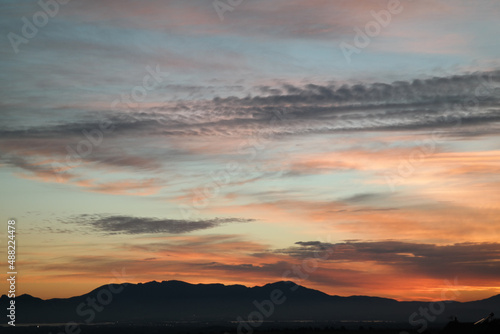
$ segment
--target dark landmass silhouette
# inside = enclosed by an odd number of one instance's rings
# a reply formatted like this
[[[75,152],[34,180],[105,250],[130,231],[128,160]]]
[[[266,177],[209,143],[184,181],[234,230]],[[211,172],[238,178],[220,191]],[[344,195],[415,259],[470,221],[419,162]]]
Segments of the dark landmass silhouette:
[[[170,281],[158,282],[154,281],[149,283],[104,285],[84,295],[63,299],[59,298],[44,300],[26,294],[15,298],[16,314],[16,325],[27,324],[65,324],[71,322],[84,326],[93,325],[94,331],[108,323],[114,326],[163,324],[167,323],[174,324],[233,322],[235,327],[240,322],[249,323],[253,321],[268,323],[310,321],[317,323],[333,321],[364,322],[366,328],[378,322],[395,323],[404,323],[415,329],[422,328],[425,320],[427,327],[443,326],[455,317],[461,322],[474,322],[491,313],[500,314],[500,295],[481,300],[469,302],[444,301],[432,303],[419,301],[401,302],[386,298],[363,296],[342,297],[303,287],[292,282],[284,281],[253,287],[238,285],[208,284],[191,284],[180,281]],[[8,307],[11,299],[4,295],[0,299],[0,306],[4,311]],[[255,332],[259,326],[246,326]],[[244,334],[250,331],[241,330]]]

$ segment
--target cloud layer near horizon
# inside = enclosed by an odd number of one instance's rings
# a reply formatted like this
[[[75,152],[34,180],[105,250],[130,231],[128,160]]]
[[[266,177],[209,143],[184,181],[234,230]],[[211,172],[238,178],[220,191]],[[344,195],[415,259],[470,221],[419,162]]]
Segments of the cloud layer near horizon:
[[[291,280],[299,284],[316,288],[331,294],[349,295],[359,291],[375,291],[370,295],[383,295],[402,300],[430,298],[450,281],[455,285],[454,289],[467,298],[473,290],[472,286],[481,286],[486,293],[500,293],[495,283],[499,273],[497,263],[500,250],[500,243],[465,243],[449,245],[442,245],[392,241],[328,243],[319,241],[296,242],[293,246],[282,249],[272,249],[265,245],[249,241],[238,235],[210,235],[206,236],[195,236],[163,237],[147,244],[118,246],[111,252],[117,255],[111,258],[95,254],[67,256],[57,262],[45,261],[33,265],[40,272],[59,272],[55,279],[72,279],[75,271],[91,280],[95,274],[99,276],[109,268],[126,268],[128,282],[140,282],[164,277],[192,282],[212,283],[221,281],[245,284],[249,283],[262,284],[282,280]],[[422,291],[423,281],[436,285],[426,293]],[[405,298],[398,294],[402,287],[408,290]],[[84,269],[90,264],[90,269]]]

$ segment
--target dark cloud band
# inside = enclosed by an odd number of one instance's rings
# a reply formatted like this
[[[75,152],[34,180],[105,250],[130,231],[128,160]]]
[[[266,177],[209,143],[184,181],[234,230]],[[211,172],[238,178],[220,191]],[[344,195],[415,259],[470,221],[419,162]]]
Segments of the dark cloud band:
[[[179,234],[192,232],[198,230],[203,230],[213,228],[223,224],[234,223],[245,223],[254,221],[253,219],[231,218],[218,218],[206,220],[188,220],[170,219],[152,218],[138,217],[119,215],[82,215],[63,221],[66,223],[72,223],[89,226],[99,231],[115,234],[141,234],[160,233]]]

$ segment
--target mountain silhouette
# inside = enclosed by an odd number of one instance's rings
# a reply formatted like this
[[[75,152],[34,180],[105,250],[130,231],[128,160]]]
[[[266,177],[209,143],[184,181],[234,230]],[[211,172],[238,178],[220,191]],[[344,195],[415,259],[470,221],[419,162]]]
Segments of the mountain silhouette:
[[[138,323],[180,321],[244,321],[251,320],[284,321],[313,320],[317,321],[336,320],[362,321],[371,320],[408,322],[411,314],[415,323],[424,318],[419,313],[421,309],[427,309],[434,318],[433,323],[446,322],[452,317],[456,317],[461,321],[475,321],[492,312],[500,315],[500,295],[482,300],[470,302],[460,302],[452,301],[431,303],[427,302],[399,302],[393,299],[363,296],[355,296],[345,297],[328,294],[301,286],[289,281],[282,281],[254,287],[239,285],[207,284],[193,284],[175,280],[169,281],[132,284],[112,284],[102,286],[84,295],[63,299],[59,298],[44,300],[25,294],[16,298],[16,323],[30,323],[37,324],[74,322],[84,324],[109,322]],[[0,298],[0,307],[5,310],[9,305],[10,299],[5,295]]]

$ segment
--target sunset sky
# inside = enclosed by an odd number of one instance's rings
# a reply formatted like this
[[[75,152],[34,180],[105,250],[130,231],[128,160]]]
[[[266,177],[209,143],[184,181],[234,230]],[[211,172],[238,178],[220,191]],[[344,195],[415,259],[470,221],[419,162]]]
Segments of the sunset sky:
[[[382,296],[402,300],[437,300],[451,284],[459,301],[481,299],[500,293],[500,43],[500,1],[433,0],[411,1],[244,0],[190,1],[74,0],[44,9],[34,0],[7,0],[0,3],[0,170],[1,254],[7,254],[7,219],[17,219],[18,292],[46,298],[75,296],[110,282],[138,282],[180,280],[189,282],[258,285],[287,279],[330,294]],[[333,248],[332,255],[302,274],[318,251]],[[1,295],[8,291],[6,281],[0,281]]]

